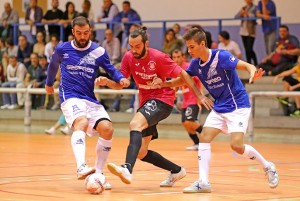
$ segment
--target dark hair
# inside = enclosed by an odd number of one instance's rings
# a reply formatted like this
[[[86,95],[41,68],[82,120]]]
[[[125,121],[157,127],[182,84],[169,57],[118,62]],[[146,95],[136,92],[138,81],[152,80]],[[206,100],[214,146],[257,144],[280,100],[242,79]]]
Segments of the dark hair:
[[[11,38],[7,38],[6,41],[7,44],[11,46],[14,45],[13,39]]]
[[[132,38],[136,38],[141,35],[142,39],[142,42],[145,43],[148,39],[147,31],[147,27],[143,26],[140,26],[139,28],[130,33],[130,37]]]
[[[183,37],[186,41],[189,40],[193,39],[196,43],[200,44],[203,40],[204,41],[207,48],[207,44],[206,35],[204,31],[200,29],[196,28],[193,28],[188,31],[187,31]]]
[[[226,31],[222,31],[218,34],[226,40],[229,40],[230,38],[230,36],[228,32]]]
[[[37,56],[39,57],[37,58],[42,59],[47,59],[46,55],[42,54],[41,54]]]
[[[287,25],[280,25],[280,28],[285,28],[289,33],[289,29]]]
[[[173,50],[171,55],[173,58],[173,54],[176,53],[181,53],[182,57],[184,55],[183,51],[179,49],[174,49],[176,50]]]
[[[74,18],[72,22],[72,27],[73,29],[75,25],[76,27],[76,25],[82,27],[88,24],[90,26],[89,20],[85,17],[81,16],[77,16],[79,17]]]
[[[75,11],[75,4],[73,2],[69,1],[66,3],[66,8],[65,12],[68,12],[68,9],[69,5],[72,5],[74,9],[74,13]]]
[[[129,8],[131,6],[129,1],[123,1],[122,5],[123,4],[125,4],[129,5]]]

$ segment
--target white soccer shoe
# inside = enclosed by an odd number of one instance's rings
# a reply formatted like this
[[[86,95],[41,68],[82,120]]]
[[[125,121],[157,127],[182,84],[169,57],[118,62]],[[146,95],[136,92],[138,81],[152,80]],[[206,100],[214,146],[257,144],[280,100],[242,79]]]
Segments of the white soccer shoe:
[[[78,180],[82,180],[86,178],[89,175],[95,173],[96,169],[93,167],[87,167],[89,166],[85,163],[84,163],[78,168],[77,173],[77,178]]]
[[[201,180],[197,180],[199,181],[196,181],[191,185],[183,189],[183,193],[211,193],[211,187],[209,183],[207,184],[203,183]]]
[[[110,183],[106,181],[104,184],[104,189],[107,190],[111,190],[112,188],[111,184]]]
[[[165,180],[160,183],[160,187],[172,187],[175,183],[177,181],[185,177],[186,176],[186,172],[185,168],[181,167],[181,168],[180,172],[172,174],[169,174],[167,178],[165,179],[167,180]]]
[[[186,147],[186,150],[191,151],[197,151],[198,149],[199,144],[198,146],[198,144],[194,144],[194,145]]]
[[[62,134],[67,135],[70,133],[70,128],[67,126],[64,127],[60,129],[60,130]]]
[[[113,163],[108,163],[107,166],[108,170],[113,174],[119,177],[122,181],[123,182],[127,184],[130,184],[132,180],[132,175],[127,168],[120,166],[118,166]]]
[[[279,177],[277,172],[276,169],[275,165],[271,162],[270,163],[269,161],[270,165],[268,168],[264,168],[265,174],[268,177],[268,181],[270,188],[276,188],[278,186],[279,182]]]
[[[48,129],[46,129],[44,130],[46,134],[50,135],[54,135],[55,133],[55,129],[56,128],[52,127]]]

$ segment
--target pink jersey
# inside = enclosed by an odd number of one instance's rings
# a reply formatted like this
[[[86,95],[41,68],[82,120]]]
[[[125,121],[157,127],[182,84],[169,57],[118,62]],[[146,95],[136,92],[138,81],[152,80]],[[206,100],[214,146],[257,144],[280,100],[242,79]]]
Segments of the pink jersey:
[[[144,59],[135,59],[131,51],[128,51],[123,57],[120,69],[121,73],[128,78],[131,74],[135,82],[138,87],[139,91],[140,101],[139,106],[142,106],[147,100],[152,99],[157,99],[163,102],[172,106],[174,105],[175,93],[174,89],[168,88],[154,89],[150,89],[149,85],[153,80],[156,76],[164,81],[168,78],[177,78],[182,71],[182,68],[175,63],[169,56],[155,49],[149,48],[148,51],[148,56]]]
[[[182,108],[188,108],[186,107],[193,104],[197,104],[197,99],[193,92],[190,89],[187,85],[184,85],[180,88],[182,89],[183,97]],[[194,76],[193,79],[196,84],[199,90],[201,87],[201,83],[198,77],[196,76]],[[181,67],[185,70],[188,68],[189,64],[189,63],[184,62]]]

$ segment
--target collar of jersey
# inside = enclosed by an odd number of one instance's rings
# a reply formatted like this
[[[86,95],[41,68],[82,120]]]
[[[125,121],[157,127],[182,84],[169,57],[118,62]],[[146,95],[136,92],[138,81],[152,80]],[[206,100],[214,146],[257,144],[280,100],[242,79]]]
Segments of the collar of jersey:
[[[206,62],[201,64],[201,59],[199,59],[199,64],[202,68],[203,67],[210,61],[212,54],[212,52],[210,48],[209,51],[209,57]]]
[[[76,46],[75,47],[74,40],[72,40],[71,43],[72,47],[77,50],[81,51],[88,50],[86,49],[90,48],[92,42],[90,40],[89,43],[86,47],[82,48],[80,48]]]

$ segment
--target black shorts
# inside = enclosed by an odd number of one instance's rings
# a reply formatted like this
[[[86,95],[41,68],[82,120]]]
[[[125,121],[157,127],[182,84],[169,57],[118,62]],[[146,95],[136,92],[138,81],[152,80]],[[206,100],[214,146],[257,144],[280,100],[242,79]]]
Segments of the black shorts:
[[[291,87],[292,86],[293,86],[299,83],[299,81],[291,76],[287,76],[283,78],[283,81],[285,81],[289,83]]]
[[[189,105],[185,108],[182,108],[181,115],[182,113],[182,116],[181,120],[182,122],[187,121],[197,121],[198,119],[199,110],[199,106],[196,104],[192,104],[194,105]]]
[[[150,99],[141,106],[138,110],[138,112],[142,113],[143,115],[146,119],[149,126],[145,129],[142,132],[142,136],[144,137],[152,135],[152,140],[158,138],[158,134],[156,126],[160,121],[166,118],[171,114],[173,107],[159,100],[155,99]]]

